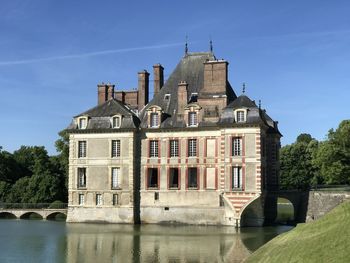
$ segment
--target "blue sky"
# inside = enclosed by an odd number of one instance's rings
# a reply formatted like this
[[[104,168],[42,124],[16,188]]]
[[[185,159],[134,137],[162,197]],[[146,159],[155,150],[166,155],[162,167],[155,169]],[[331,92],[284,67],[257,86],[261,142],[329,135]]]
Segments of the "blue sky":
[[[55,154],[54,142],[58,139],[58,132],[66,127],[73,116],[97,104],[97,83],[110,82],[116,84],[117,89],[129,89],[137,87],[137,72],[145,68],[152,73],[152,64],[161,63],[165,68],[165,76],[169,75],[183,55],[185,36],[188,35],[189,51],[208,51],[209,39],[213,39],[215,56],[229,60],[229,79],[237,95],[241,93],[242,82],[246,82],[246,94],[254,100],[262,99],[262,105],[273,119],[278,120],[280,129],[283,134],[282,144],[292,143],[298,134],[306,132],[321,140],[330,128],[335,128],[342,119],[349,119],[350,79],[350,2],[346,1],[153,1],[106,1],[2,0],[0,10],[0,144],[6,150],[11,152],[23,145],[44,145],[51,154]]]

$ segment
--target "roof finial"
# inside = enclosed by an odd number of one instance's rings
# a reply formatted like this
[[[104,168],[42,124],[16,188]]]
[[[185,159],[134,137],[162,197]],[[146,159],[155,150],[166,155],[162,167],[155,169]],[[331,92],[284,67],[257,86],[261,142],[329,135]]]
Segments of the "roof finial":
[[[259,109],[261,109],[261,100],[259,98]]]
[[[210,52],[213,53],[213,45],[211,37],[210,38]]]
[[[243,82],[242,88],[242,92],[244,95],[246,87],[245,82]]]
[[[185,55],[189,54],[188,53],[188,36],[186,35],[185,49]]]

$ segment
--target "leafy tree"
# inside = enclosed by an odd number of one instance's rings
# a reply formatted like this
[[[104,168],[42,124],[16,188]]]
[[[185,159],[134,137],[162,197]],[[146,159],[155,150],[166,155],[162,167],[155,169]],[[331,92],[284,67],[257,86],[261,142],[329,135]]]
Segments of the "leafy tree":
[[[52,160],[54,163],[59,164],[58,166],[65,177],[65,187],[68,188],[68,177],[69,169],[68,171],[69,165],[69,134],[64,130],[60,132],[59,133],[60,139],[58,139],[55,143],[56,148],[57,150],[60,154],[58,155],[56,160]]]
[[[316,140],[312,139],[311,135],[305,134],[301,134],[295,143],[282,147],[280,151],[280,183],[282,189],[306,189],[310,188],[311,184],[317,183],[317,174],[315,168],[312,163],[312,158],[314,153],[318,147],[318,143]]]
[[[4,151],[0,151],[0,181],[3,181],[9,183],[13,183],[18,179],[23,176],[23,167],[19,165],[18,164],[11,153]]]

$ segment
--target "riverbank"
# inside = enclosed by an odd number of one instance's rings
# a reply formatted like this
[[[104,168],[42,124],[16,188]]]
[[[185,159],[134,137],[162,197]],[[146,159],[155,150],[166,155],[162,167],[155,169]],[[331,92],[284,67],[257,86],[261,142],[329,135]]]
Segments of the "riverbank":
[[[266,262],[270,263],[277,262],[279,263],[284,262],[350,262],[350,230],[349,226],[350,222],[350,202],[345,202],[337,207],[320,219],[309,223],[299,224],[292,230],[286,233],[280,235],[264,245],[252,254],[245,262],[249,263],[258,262]]]

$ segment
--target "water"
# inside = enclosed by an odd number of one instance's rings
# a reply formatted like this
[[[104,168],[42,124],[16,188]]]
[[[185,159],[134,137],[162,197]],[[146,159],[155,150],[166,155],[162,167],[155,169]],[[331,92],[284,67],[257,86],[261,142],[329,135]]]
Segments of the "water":
[[[0,262],[75,262],[93,263],[108,262],[118,262],[122,263],[133,262],[180,262],[184,263],[205,262],[240,262],[252,252],[278,234],[287,231],[292,228],[287,226],[256,228],[244,228],[237,230],[231,227],[199,226],[180,226],[146,225],[139,226],[127,225],[95,224],[68,224],[64,222],[29,220],[14,220],[2,219],[0,223]]]

